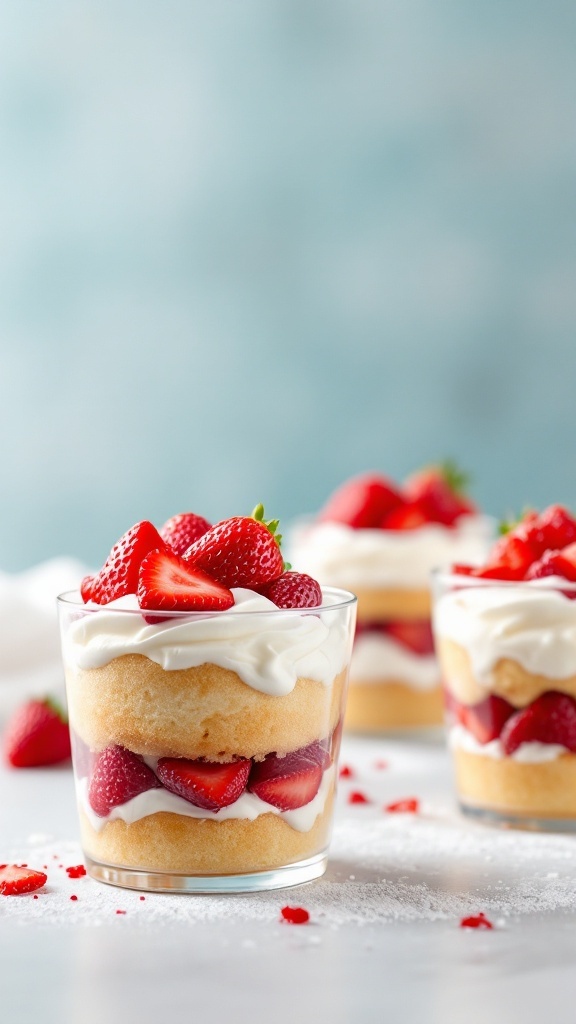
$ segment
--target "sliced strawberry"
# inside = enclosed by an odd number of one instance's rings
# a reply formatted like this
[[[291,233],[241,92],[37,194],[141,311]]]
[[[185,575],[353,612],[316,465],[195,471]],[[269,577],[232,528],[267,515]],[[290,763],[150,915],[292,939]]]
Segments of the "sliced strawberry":
[[[385,805],[384,810],[389,813],[418,813],[420,805],[418,798],[411,797],[413,798],[404,798]]]
[[[239,587],[256,588],[268,583],[283,574],[284,564],[279,545],[281,538],[275,534],[278,522],[264,523],[262,506],[258,506],[251,517],[234,517],[216,524],[193,544],[186,552],[184,557],[191,565],[204,571],[227,587]]]
[[[92,599],[92,590],[94,582],[95,577],[91,575],[86,575],[82,580],[80,586],[80,592],[83,599],[85,603]]]
[[[211,524],[202,516],[190,512],[173,515],[162,527],[159,532],[163,540],[177,555],[182,556],[188,548],[211,528]]]
[[[352,478],[339,487],[330,498],[320,513],[319,518],[321,522],[333,522],[342,523],[355,529],[379,527],[384,516],[394,508],[402,504],[403,500],[399,490],[387,477],[376,473],[367,473]]]
[[[430,523],[429,515],[423,505],[418,501],[405,501],[403,504],[394,508],[383,517],[379,525],[383,529],[400,531],[417,529]]]
[[[205,611],[226,610],[234,605],[234,598],[230,590],[201,570],[193,567],[186,561],[166,549],[151,551],[143,560],[140,567],[137,593],[139,604],[142,609],[148,609],[172,611]]]
[[[99,604],[106,604],[118,598],[137,592],[139,571],[143,559],[152,550],[165,548],[165,544],[154,526],[149,521],[143,521],[136,524],[122,536],[113,548],[103,567],[94,578],[91,587],[91,599]]]
[[[245,790],[252,763],[249,758],[227,763],[218,763],[201,760],[192,760],[176,758],[162,758],[158,761],[157,773],[165,788],[183,798],[193,805],[209,811],[217,811],[237,801]]]
[[[427,467],[410,476],[404,484],[404,494],[411,501],[415,501],[424,510],[429,522],[437,522],[451,527],[461,515],[476,512],[476,507],[462,492],[468,480],[452,462],[446,462],[445,464]]]
[[[318,742],[280,757],[274,753],[268,754],[263,761],[254,763],[248,783],[248,790],[254,793],[262,799],[283,811],[296,809],[309,803],[316,795],[320,787],[326,758],[326,753]]]
[[[21,866],[4,864],[0,866],[0,894],[8,896],[15,895],[20,895],[34,891],[42,887],[47,882],[47,875],[43,872],[26,867]]]
[[[91,807],[98,816],[104,817],[115,807],[120,806],[140,794],[149,790],[163,787],[154,773],[137,754],[119,745],[106,748],[94,756],[93,768],[88,791],[88,799]]]
[[[322,591],[318,582],[308,575],[292,571],[287,571],[271,582],[259,588],[259,592],[280,608],[296,608],[319,607],[322,603]]]
[[[576,753],[576,701],[570,696],[554,691],[547,691],[525,708],[515,712],[507,721],[502,731],[501,740],[505,753],[510,756],[522,743],[535,741],[546,744],[559,744]]]
[[[473,570],[472,576],[484,579],[494,579],[506,581],[517,581],[525,579],[528,571],[534,559],[534,553],[529,543],[517,537],[508,534],[500,540],[491,553],[488,562],[479,568]]]
[[[434,642],[431,623],[429,619],[421,620],[400,620],[388,621],[385,625],[386,633],[405,648],[420,656],[429,655],[434,652]]]
[[[481,744],[485,744],[499,737],[505,724],[514,713],[515,709],[508,701],[496,695],[489,695],[486,699],[472,705],[461,705],[457,714],[459,719],[463,724]]]
[[[20,768],[45,766],[59,763],[68,760],[71,755],[70,734],[66,715],[54,701],[48,699],[42,700],[33,699],[20,706],[8,723],[3,742],[5,759],[14,767]]]

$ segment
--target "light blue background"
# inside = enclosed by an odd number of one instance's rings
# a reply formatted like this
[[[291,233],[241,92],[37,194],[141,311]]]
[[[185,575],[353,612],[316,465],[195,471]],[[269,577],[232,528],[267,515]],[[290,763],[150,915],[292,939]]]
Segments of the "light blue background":
[[[215,519],[249,510],[259,500],[283,520],[318,507],[338,481],[372,466],[400,477],[421,463],[450,454],[474,472],[476,497],[495,515],[556,499],[576,504],[576,6],[560,0],[436,0],[162,1],[8,0],[0,13],[0,281],[1,429],[0,568],[15,570],[64,551],[99,564],[120,532],[142,517],[158,522],[188,507]]]

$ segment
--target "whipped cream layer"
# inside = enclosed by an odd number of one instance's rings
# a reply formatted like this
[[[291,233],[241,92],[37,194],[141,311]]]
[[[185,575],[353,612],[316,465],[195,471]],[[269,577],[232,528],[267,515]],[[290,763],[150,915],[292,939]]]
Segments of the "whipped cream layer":
[[[300,610],[280,610],[266,598],[252,591],[238,588],[233,590],[235,605],[227,611],[178,616],[156,624],[147,623],[133,594],[101,607],[92,603],[78,607],[78,618],[71,622],[63,636],[64,659],[69,664],[85,670],[102,667],[114,659],[129,654],[143,655],[167,671],[192,668],[208,663],[233,671],[248,685],[261,692],[282,697],[293,689],[298,678],[313,679],[329,686],[349,661],[352,643],[348,616],[353,614],[353,609],[329,609],[338,599],[325,593],[322,608],[305,614]]]
[[[576,601],[568,598],[558,588],[570,586],[565,581],[555,577],[549,577],[544,580],[535,580],[528,583],[467,586],[451,591],[439,599],[434,610],[434,629],[437,638],[447,638],[466,649],[477,681],[489,689],[491,671],[500,659],[507,658],[517,662],[529,673],[559,680],[576,675]]]
[[[553,761],[559,757],[570,752],[565,746],[557,744],[547,744],[536,741],[522,743],[510,756],[505,753],[500,739],[495,739],[485,744],[481,744],[472,733],[459,723],[450,728],[449,737],[449,744],[452,749],[462,749],[469,753],[482,755],[495,759],[504,759],[513,760],[520,763],[543,763]]]
[[[323,812],[328,796],[334,785],[335,770],[333,765],[324,771],[320,787],[315,797],[303,807],[289,811],[282,811],[253,794],[246,791],[234,803],[214,813],[195,806],[183,798],[165,789],[151,789],[114,808],[108,815],[101,817],[95,814],[88,801],[88,778],[79,779],[77,783],[77,796],[79,804],[94,829],[99,832],[109,821],[120,820],[130,824],[150,815],[162,812],[172,813],[187,817],[220,822],[233,819],[244,819],[252,821],[263,814],[271,813],[280,817],[292,828],[303,833],[310,831],[317,817]],[[148,764],[153,766],[153,760],[146,759]]]
[[[293,529],[290,546],[290,559],[299,570],[310,574],[322,584],[352,589],[359,588],[373,589],[392,588],[423,589],[429,586],[431,569],[444,568],[455,562],[480,564],[484,558],[491,539],[493,528],[492,522],[487,516],[463,515],[451,529],[434,523],[412,530],[353,529],[343,524],[331,523],[311,523],[298,525]]]
[[[360,634],[356,639],[353,650],[350,670],[351,686],[355,681],[380,683],[390,680],[396,682],[401,682],[413,689],[420,691],[432,690],[440,685],[440,671],[435,655],[419,655],[409,650],[389,637],[380,633],[365,632]]]

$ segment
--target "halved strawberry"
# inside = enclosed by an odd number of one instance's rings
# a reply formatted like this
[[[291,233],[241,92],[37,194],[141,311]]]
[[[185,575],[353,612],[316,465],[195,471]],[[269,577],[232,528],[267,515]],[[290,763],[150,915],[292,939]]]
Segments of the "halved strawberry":
[[[254,793],[262,799],[283,811],[296,809],[307,804],[316,796],[321,784],[326,758],[326,752],[322,750],[320,744],[315,743],[280,757],[275,753],[268,754],[263,761],[254,763],[248,783],[248,790]]]
[[[417,529],[430,523],[429,515],[423,505],[417,500],[409,500],[394,508],[383,517],[379,525],[382,529],[403,531]]]
[[[88,800],[95,813],[104,818],[114,807],[119,806],[142,793],[155,788],[162,788],[161,783],[153,772],[138,755],[120,745],[114,745],[106,748],[94,756],[93,764],[88,793]]]
[[[201,760],[194,760],[175,758],[162,758],[158,761],[157,773],[165,788],[182,797],[190,803],[205,810],[216,811],[237,801],[245,790],[252,763],[248,758],[226,763],[218,763]]]
[[[490,553],[488,561],[482,566],[473,570],[472,576],[484,579],[493,579],[505,581],[517,581],[525,579],[528,571],[534,560],[534,551],[528,542],[510,534],[502,538]]]
[[[188,512],[174,515],[166,521],[159,531],[161,537],[175,554],[182,556],[191,545],[211,528],[211,524],[203,517],[194,513]]]
[[[137,593],[139,604],[142,609],[186,611],[190,610],[201,611],[226,610],[234,605],[234,598],[231,591],[205,573],[166,549],[151,551],[143,560],[140,567]]]
[[[204,571],[227,587],[259,587],[279,577],[283,573],[284,565],[279,545],[281,538],[276,532],[278,521],[265,522],[263,518],[264,511],[261,505],[256,507],[251,517],[234,517],[216,524],[194,543],[185,553],[184,557],[189,564]]]
[[[103,567],[94,578],[90,587],[90,598],[98,604],[106,604],[118,598],[137,593],[139,569],[144,558],[152,549],[165,549],[165,545],[154,525],[146,520],[136,524],[127,531],[114,546]]]
[[[271,582],[262,587],[258,588],[259,592],[280,608],[296,608],[319,607],[322,603],[322,591],[318,582],[309,575],[292,571],[287,571]]]
[[[500,737],[505,724],[514,713],[515,709],[509,702],[497,695],[490,695],[483,700],[472,705],[459,704],[458,718],[463,724],[482,745]]]
[[[19,707],[7,725],[3,743],[5,757],[9,764],[17,768],[48,766],[68,760],[71,755],[70,735],[67,717],[57,703],[50,699],[32,699]]]
[[[367,473],[350,478],[335,491],[319,514],[319,521],[343,523],[355,529],[379,527],[384,516],[390,511],[404,502],[398,488],[386,476],[375,473]]]
[[[421,620],[400,620],[388,621],[385,625],[385,632],[404,647],[416,654],[423,656],[432,654],[434,650],[434,642],[431,623],[429,619]]]
[[[525,708],[515,712],[507,721],[502,731],[501,740],[505,754],[510,755],[519,748],[522,743],[535,741],[546,744],[559,744],[576,753],[576,701],[568,695],[555,691],[547,691]]]
[[[47,876],[44,872],[21,866],[4,864],[0,866],[0,894],[8,896],[13,895],[20,895],[34,891],[42,887],[47,882]]]
[[[462,493],[467,483],[467,478],[450,460],[442,464],[427,467],[413,474],[406,480],[403,490],[405,495],[409,500],[417,502],[424,510],[429,522],[437,522],[451,527],[461,515],[475,512],[477,507]]]

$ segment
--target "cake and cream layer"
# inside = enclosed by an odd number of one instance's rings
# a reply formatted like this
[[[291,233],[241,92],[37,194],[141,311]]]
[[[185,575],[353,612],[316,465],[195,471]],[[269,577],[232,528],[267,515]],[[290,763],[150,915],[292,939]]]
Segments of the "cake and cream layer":
[[[472,752],[461,746],[456,746],[453,751],[459,800],[464,807],[495,811],[511,818],[561,819],[576,818],[576,754],[563,753],[550,760],[536,760],[524,761],[515,757],[496,758],[487,754]]]

